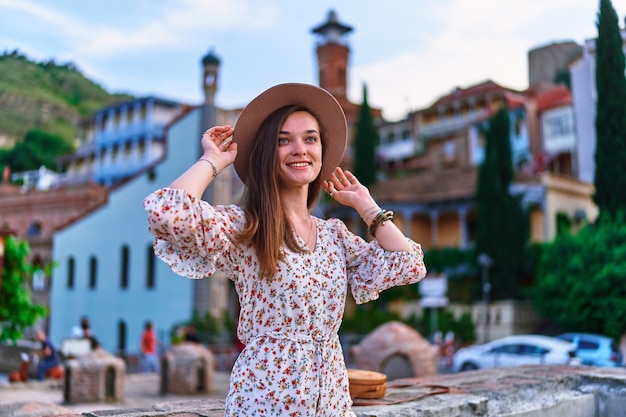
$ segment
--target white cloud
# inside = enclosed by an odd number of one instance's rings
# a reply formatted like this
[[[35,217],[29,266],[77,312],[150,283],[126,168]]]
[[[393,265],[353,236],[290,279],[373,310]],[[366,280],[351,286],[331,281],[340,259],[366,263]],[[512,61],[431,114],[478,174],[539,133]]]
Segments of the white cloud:
[[[353,101],[361,102],[361,83],[367,82],[370,105],[382,107],[386,118],[394,120],[404,117],[408,111],[425,107],[458,86],[465,87],[490,79],[504,86],[520,90],[527,88],[527,52],[540,44],[571,38],[573,32],[578,34],[577,42],[582,42],[584,36],[580,34],[580,27],[573,27],[563,24],[568,18],[570,22],[588,21],[586,32],[592,35],[597,5],[590,5],[588,0],[529,0],[522,2],[502,0],[483,0],[470,2],[466,0],[450,0],[436,3],[432,17],[436,30],[431,30],[420,48],[407,48],[403,53],[384,61],[353,67],[350,86],[350,96]],[[551,23],[546,26],[553,32],[541,31],[547,21]],[[570,12],[578,8],[577,14]]]

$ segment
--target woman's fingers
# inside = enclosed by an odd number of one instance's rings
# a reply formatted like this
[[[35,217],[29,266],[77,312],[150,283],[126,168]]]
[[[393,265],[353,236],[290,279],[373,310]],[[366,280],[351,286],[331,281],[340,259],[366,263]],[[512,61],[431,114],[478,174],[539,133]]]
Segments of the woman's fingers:
[[[228,126],[215,126],[205,131],[201,140],[212,143],[217,147],[220,152],[229,151],[232,143],[232,136],[234,132],[233,128],[227,125]]]

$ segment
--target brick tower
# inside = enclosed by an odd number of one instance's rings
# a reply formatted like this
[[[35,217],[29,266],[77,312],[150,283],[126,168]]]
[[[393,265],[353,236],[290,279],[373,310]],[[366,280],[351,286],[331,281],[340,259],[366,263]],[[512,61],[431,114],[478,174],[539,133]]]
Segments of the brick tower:
[[[347,44],[347,34],[354,30],[350,26],[340,23],[335,11],[331,10],[328,14],[327,21],[312,29],[312,32],[320,36],[316,48],[319,65],[319,85],[334,95],[341,103],[341,99],[346,100],[347,88],[347,82],[348,60],[350,50]]]

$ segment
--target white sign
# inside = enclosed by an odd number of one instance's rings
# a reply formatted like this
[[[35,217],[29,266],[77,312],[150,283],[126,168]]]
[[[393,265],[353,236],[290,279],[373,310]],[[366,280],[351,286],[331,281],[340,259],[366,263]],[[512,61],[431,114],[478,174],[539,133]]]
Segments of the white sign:
[[[431,308],[444,307],[448,305],[449,301],[447,297],[422,297],[419,301],[420,306],[426,308]]]
[[[427,276],[419,282],[419,292],[421,296],[419,303],[421,307],[428,308],[433,308],[444,307],[448,305],[449,301],[446,296],[447,292],[447,278],[444,276],[435,277]]]
[[[63,339],[62,344],[61,351],[65,357],[76,357],[80,356],[85,355],[91,352],[91,342],[89,339],[82,338],[78,339]]]
[[[439,277],[428,277],[428,276],[419,281],[419,293],[424,297],[442,297],[446,295],[447,291],[447,279],[445,276]]]

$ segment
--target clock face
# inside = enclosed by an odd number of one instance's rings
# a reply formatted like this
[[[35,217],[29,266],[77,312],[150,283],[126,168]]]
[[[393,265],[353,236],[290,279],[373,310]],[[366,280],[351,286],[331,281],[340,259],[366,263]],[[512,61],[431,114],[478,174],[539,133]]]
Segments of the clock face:
[[[208,73],[205,78],[205,83],[208,85],[213,85],[215,81],[215,74],[211,73]]]

